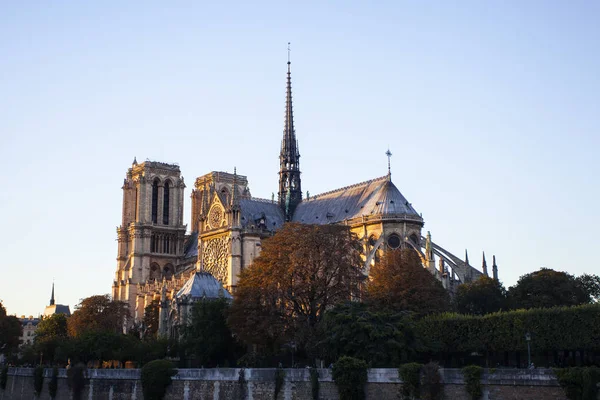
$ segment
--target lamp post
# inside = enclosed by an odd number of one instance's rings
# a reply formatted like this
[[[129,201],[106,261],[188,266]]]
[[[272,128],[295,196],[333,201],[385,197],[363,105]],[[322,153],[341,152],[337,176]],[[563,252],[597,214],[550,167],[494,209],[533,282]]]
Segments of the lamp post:
[[[528,368],[532,367],[531,366],[531,357],[530,346],[531,336],[530,332],[527,332],[525,335],[525,339],[527,343],[528,353]]]

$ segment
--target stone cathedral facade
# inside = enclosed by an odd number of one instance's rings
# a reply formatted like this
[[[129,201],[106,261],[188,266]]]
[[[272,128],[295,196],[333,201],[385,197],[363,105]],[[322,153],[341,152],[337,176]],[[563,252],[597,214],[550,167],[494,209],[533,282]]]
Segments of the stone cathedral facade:
[[[419,253],[424,267],[429,269],[450,292],[458,285],[488,273],[484,257],[481,272],[470,265],[466,253],[464,261],[432,242],[430,233],[422,235],[424,220],[393,183],[389,167],[387,175],[317,195],[303,196],[301,185],[298,142],[294,128],[290,63],[288,62],[284,129],[280,152],[279,187],[277,198],[263,199],[252,197],[247,177],[239,174],[213,171],[197,178],[191,191],[192,209],[189,227],[183,223],[184,180],[178,165],[151,161],[139,163],[135,160],[127,172],[123,187],[123,203],[122,224],[117,228],[118,240],[117,268],[112,290],[113,298],[127,302],[134,320],[140,321],[146,306],[153,300],[161,300],[160,331],[165,333],[184,322],[190,305],[198,299],[229,295],[235,291],[239,273],[250,266],[260,252],[262,239],[272,236],[286,221],[313,224],[345,224],[364,242],[364,260],[367,273],[382,249],[389,248],[411,247]],[[497,280],[497,268],[494,256],[493,275]]]

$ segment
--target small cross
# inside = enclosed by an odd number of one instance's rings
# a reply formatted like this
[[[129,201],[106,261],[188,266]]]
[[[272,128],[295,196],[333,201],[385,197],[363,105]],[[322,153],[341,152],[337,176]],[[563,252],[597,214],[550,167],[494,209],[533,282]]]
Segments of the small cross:
[[[389,147],[385,154],[388,158],[388,175],[391,175],[391,158],[392,154],[390,150],[389,151]]]

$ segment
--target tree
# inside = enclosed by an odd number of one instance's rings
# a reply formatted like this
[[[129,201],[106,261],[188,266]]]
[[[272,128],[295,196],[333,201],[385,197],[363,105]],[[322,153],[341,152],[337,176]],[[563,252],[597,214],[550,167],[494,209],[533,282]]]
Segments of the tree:
[[[6,310],[0,301],[0,354],[9,355],[18,349],[20,338],[22,331],[22,325],[16,316],[7,316]]]
[[[62,314],[54,314],[41,320],[37,327],[34,340],[36,351],[44,354],[44,360],[66,362],[66,356],[65,349],[68,338],[67,319],[66,315]]]
[[[375,305],[394,309],[411,311],[420,315],[448,311],[450,307],[450,298],[448,293],[441,284],[429,271],[424,268],[418,255],[413,249],[386,250],[380,261],[375,263],[370,272],[370,280],[367,284],[367,300]]]
[[[227,361],[235,362],[236,358],[236,349],[239,349],[239,344],[237,344],[227,324],[227,317],[230,307],[228,300],[224,299],[218,299],[216,300],[205,300],[195,303],[192,308],[189,323],[183,330],[183,345],[186,355],[194,360],[194,364],[211,367],[218,365],[224,365]]]
[[[464,314],[482,315],[499,311],[506,308],[506,290],[500,282],[486,276],[482,275],[477,280],[459,285],[453,301],[457,312]]]
[[[84,299],[76,306],[76,310],[68,320],[68,332],[70,336],[75,337],[81,336],[83,333],[92,331],[97,332],[106,331],[116,333],[122,332],[125,323],[129,315],[127,307],[127,303],[119,301],[112,301],[108,295],[96,295]]]
[[[146,306],[144,310],[143,325],[145,329],[143,333],[144,339],[156,337],[158,331],[159,325],[159,300],[153,300],[150,304]]]
[[[523,308],[527,309],[532,308],[537,308],[561,306],[571,306],[590,303],[591,301],[590,295],[582,284],[573,276],[565,272],[543,268],[537,271],[521,276],[515,286],[510,287],[508,294],[509,305],[514,309]]]
[[[581,287],[587,292],[590,297],[591,301],[596,303],[600,302],[600,277],[597,275],[588,274],[584,274],[576,278],[576,279]]]
[[[319,329],[320,339],[319,343],[320,355],[328,362],[332,362],[343,356],[347,356],[365,360],[373,367],[394,367],[410,358],[415,352],[418,346],[414,331],[414,324],[408,312],[391,311],[374,308],[364,303],[348,302],[337,306],[326,312]]]
[[[255,259],[252,266],[242,271],[228,320],[233,331],[246,343],[263,345],[272,350],[277,350],[281,344],[292,342],[300,348],[306,348],[308,344],[314,340],[316,328],[327,309],[336,304],[348,300],[353,294],[357,294],[362,276],[362,261],[360,255],[361,246],[355,235],[351,233],[347,227],[336,225],[315,225],[287,223],[273,236],[263,241],[260,256]]]

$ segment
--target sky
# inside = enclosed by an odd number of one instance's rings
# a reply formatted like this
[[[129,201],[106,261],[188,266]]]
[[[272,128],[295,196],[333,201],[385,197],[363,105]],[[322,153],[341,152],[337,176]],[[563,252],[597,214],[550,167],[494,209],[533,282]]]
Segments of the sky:
[[[116,228],[121,222],[122,182],[134,158],[178,163],[186,180],[185,220],[189,228],[190,194],[195,178],[216,169],[246,175],[253,196],[268,198],[277,190],[278,156],[284,121],[287,42],[291,43],[295,127],[301,155],[302,187],[313,195],[387,174],[386,149],[391,149],[392,180],[426,222],[422,233],[431,232],[433,241],[460,257],[468,248],[471,265],[480,266],[482,252],[497,257],[500,279],[508,288],[522,275],[546,267],[578,274],[599,272],[595,254],[598,225],[600,122],[600,3],[595,1],[327,1],[220,2],[186,1],[73,2],[57,1],[4,1],[0,6],[0,168],[4,173],[0,195],[0,269],[0,297],[9,314],[38,316],[49,302],[51,287],[55,281],[57,303],[73,306],[87,296],[110,293],[116,267]]]

